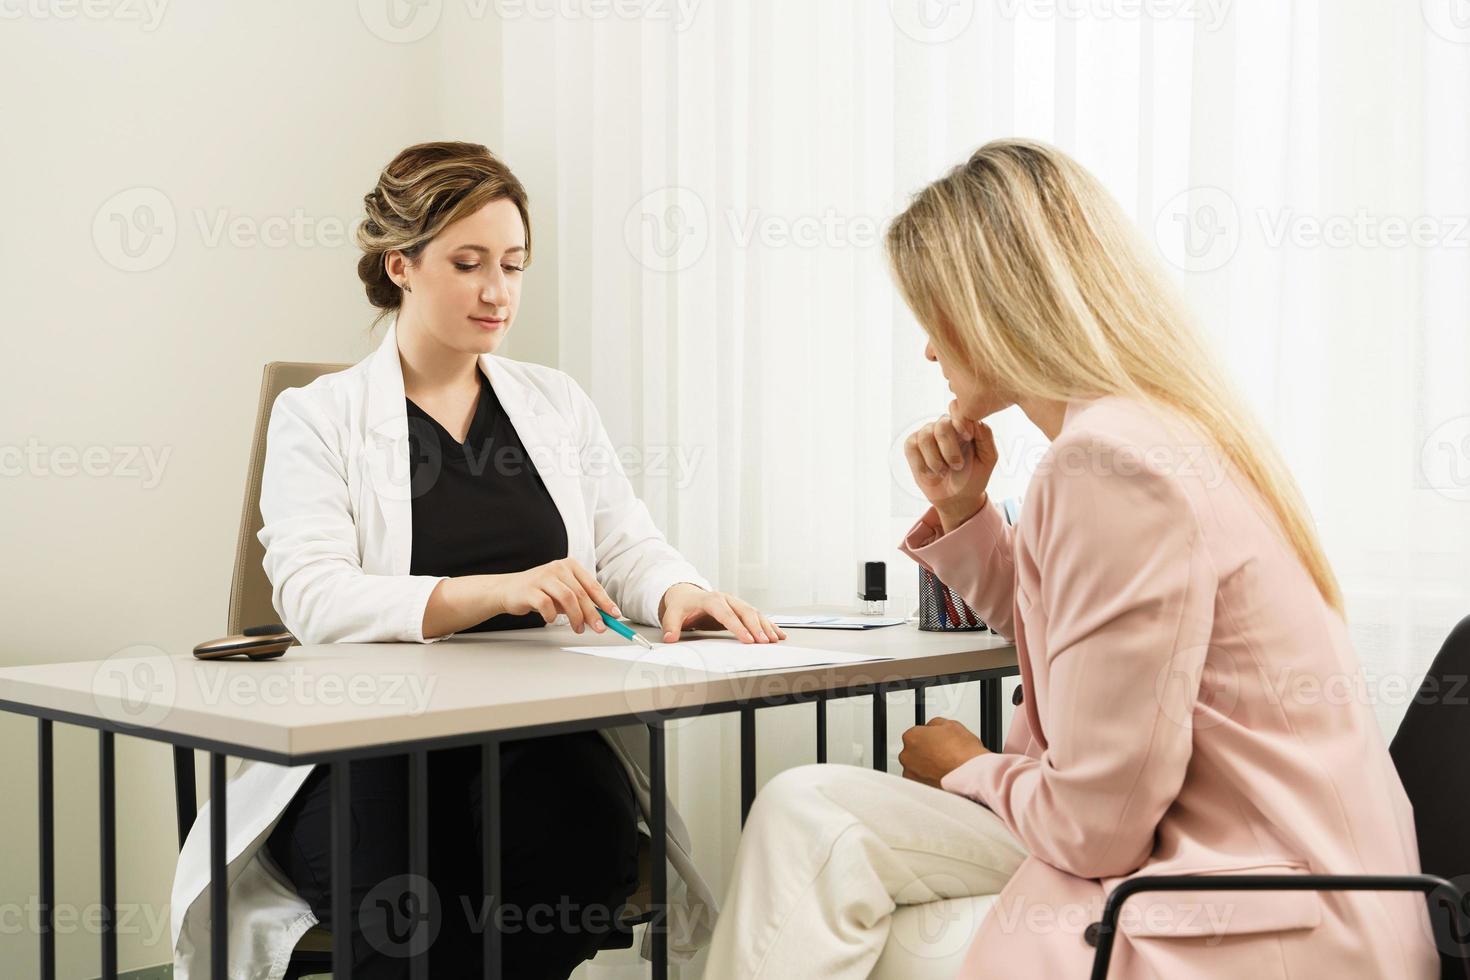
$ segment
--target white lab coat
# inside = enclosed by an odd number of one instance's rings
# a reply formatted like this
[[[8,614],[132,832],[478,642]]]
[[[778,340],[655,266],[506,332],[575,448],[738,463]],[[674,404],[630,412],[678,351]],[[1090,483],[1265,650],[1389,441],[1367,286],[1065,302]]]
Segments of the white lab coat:
[[[350,368],[280,393],[271,412],[260,500],[265,570],[273,586],[273,605],[283,622],[303,645],[342,642],[436,642],[422,635],[422,616],[430,593],[441,577],[410,574],[412,521],[405,398],[394,323],[375,352]],[[595,574],[627,617],[656,626],[659,601],[669,586],[684,581],[711,586],[662,536],[643,503],[634,495],[592,401],[569,375],[551,368],[485,354],[480,363],[564,519],[571,555]],[[313,766],[286,767],[244,759],[227,787],[230,980],[280,980],[296,941],[318,920],[261,846]],[[207,802],[187,838],[176,869],[171,906],[175,980],[202,980],[210,975],[209,815]],[[668,808],[667,854],[676,873],[670,877],[670,957],[685,961],[708,942],[717,909],[712,893],[692,863],[689,833],[677,812]],[[630,775],[647,826],[650,803],[650,780],[638,760],[647,760],[647,728],[630,726],[602,731]],[[646,934],[641,953],[651,955]]]

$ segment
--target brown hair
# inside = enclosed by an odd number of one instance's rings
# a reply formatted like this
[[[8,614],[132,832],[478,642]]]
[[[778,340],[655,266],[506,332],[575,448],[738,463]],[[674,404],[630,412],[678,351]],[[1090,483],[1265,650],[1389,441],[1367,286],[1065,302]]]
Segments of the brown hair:
[[[389,251],[399,250],[412,264],[427,244],[444,228],[495,200],[508,199],[518,208],[526,232],[526,263],[531,259],[531,228],[526,190],[507,166],[483,145],[454,141],[420,143],[404,149],[383,169],[373,190],[364,197],[366,216],[356,229],[355,238],[363,253],[357,265],[369,302],[380,311],[369,330],[401,307],[402,289],[387,275],[384,260]]]

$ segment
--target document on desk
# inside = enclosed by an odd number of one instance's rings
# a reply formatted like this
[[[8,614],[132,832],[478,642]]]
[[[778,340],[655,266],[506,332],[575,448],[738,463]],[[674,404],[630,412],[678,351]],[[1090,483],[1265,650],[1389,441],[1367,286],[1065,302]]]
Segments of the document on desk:
[[[621,642],[595,646],[566,647],[561,649],[570,652],[632,662],[677,666],[713,673],[727,673],[881,661],[895,659],[890,656],[877,656],[793,646],[786,643],[764,644],[748,644],[732,639],[705,639],[653,645],[652,651]]]

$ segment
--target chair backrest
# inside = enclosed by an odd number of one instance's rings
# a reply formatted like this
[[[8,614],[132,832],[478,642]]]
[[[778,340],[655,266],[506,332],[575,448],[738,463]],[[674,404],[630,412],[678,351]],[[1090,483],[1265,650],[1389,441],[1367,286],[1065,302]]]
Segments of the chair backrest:
[[[264,523],[258,507],[270,414],[278,393],[288,388],[304,386],[322,375],[342,370],[350,365],[343,364],[290,362],[269,362],[264,368],[247,470],[247,478],[234,562],[226,631],[227,635],[238,635],[246,627],[279,622],[272,603],[272,589],[263,567],[264,550],[257,537]],[[196,817],[198,808],[193,749],[174,746],[174,768],[179,846],[181,850]]]
[[[1464,891],[1470,890],[1470,822],[1467,818],[1467,803],[1470,799],[1470,714],[1470,615],[1454,626],[1428,670],[1391,743],[1390,752],[1413,809],[1422,872],[1452,881]],[[1470,955],[1470,936],[1458,935],[1448,942],[1460,946],[1460,956]],[[1447,937],[1441,937],[1441,951],[1447,962],[1453,959],[1445,948]],[[1456,960],[1455,971],[1464,969]]]
[[[322,375],[342,370],[350,365],[294,362],[270,362],[264,369],[247,472],[247,478],[235,554],[226,633],[234,636],[247,627],[280,622],[272,603],[272,590],[263,568],[264,550],[257,537],[264,523],[258,508],[270,413],[277,396],[284,389],[304,386]]]

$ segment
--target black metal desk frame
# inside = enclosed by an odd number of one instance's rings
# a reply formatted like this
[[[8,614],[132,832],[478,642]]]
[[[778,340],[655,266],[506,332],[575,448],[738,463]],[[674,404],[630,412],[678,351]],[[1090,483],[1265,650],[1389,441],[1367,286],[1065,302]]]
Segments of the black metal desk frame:
[[[55,980],[55,874],[53,724],[58,722],[96,729],[99,735],[101,922],[101,978],[116,980],[118,967],[114,737],[117,733],[174,745],[181,848],[198,810],[185,810],[195,799],[193,750],[210,753],[211,922],[227,921],[226,854],[226,757],[232,755],[282,765],[325,764],[330,765],[333,921],[350,922],[350,762],[359,759],[400,754],[408,756],[410,791],[410,874],[422,877],[428,866],[427,777],[427,752],[476,744],[482,747],[482,780],[486,812],[483,824],[483,871],[490,928],[483,930],[486,979],[501,978],[501,937],[496,916],[500,886],[499,750],[501,742],[633,724],[646,724],[650,737],[652,908],[652,977],[667,980],[667,907],[665,723],[673,719],[740,712],[742,827],[756,793],[756,712],[759,708],[806,702],[816,703],[816,761],[827,761],[827,701],[865,695],[873,698],[873,766],[887,771],[887,693],[915,690],[915,724],[924,724],[924,688],[979,681],[981,705],[980,738],[989,749],[1000,750],[1001,679],[1019,673],[1015,665],[947,674],[842,686],[816,692],[770,694],[715,703],[368,746],[339,751],[290,755],[119,723],[106,719],[0,700],[0,710],[38,718],[40,980]],[[226,978],[227,929],[211,930],[212,980]],[[333,980],[351,980],[350,944],[333,939]],[[417,955],[412,965],[415,978],[427,977],[427,956]]]

